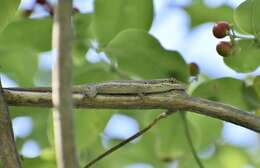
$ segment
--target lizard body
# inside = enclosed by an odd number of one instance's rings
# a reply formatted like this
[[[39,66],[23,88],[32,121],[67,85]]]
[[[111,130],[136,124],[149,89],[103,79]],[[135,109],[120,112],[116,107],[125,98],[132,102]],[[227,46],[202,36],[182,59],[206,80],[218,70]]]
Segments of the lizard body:
[[[72,90],[73,93],[83,93],[90,97],[94,97],[98,94],[137,94],[139,95],[155,93],[167,92],[173,90],[185,90],[185,88],[184,84],[172,78],[168,79],[164,79],[146,80],[119,80],[111,81],[95,84],[78,85],[73,87]],[[6,88],[4,89],[19,91],[30,91],[47,92],[51,92],[51,87],[38,87],[34,88]]]

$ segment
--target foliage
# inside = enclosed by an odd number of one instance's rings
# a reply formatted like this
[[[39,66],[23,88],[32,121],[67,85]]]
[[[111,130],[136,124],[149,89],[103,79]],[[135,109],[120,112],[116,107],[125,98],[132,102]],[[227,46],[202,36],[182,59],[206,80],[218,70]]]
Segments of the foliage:
[[[176,51],[165,49],[156,38],[152,36],[149,32],[155,16],[152,0],[109,0],[95,0],[93,13],[83,14],[74,14],[73,19],[75,26],[75,36],[73,52],[74,72],[74,84],[119,79],[121,72],[132,78],[149,79],[174,77],[186,83],[190,88],[192,95],[202,97],[229,104],[251,112],[260,111],[260,76],[254,78],[249,86],[247,81],[228,78],[202,80],[204,75],[199,76],[199,82],[190,82],[189,67],[181,54]],[[0,16],[0,28],[1,32],[0,37],[0,60],[1,72],[21,86],[34,86],[42,81],[46,84],[51,75],[50,71],[39,66],[38,62],[40,53],[51,50],[51,31],[52,17],[48,17],[35,19],[18,16],[12,20],[19,1],[2,0],[3,9]],[[166,167],[173,162],[178,164],[180,168],[196,167],[188,146],[179,114],[174,115],[160,122],[153,130],[141,137],[136,144],[130,144],[98,163],[97,167],[121,167],[137,163],[146,163],[156,167]],[[233,11],[230,7],[224,5],[213,9],[204,4],[202,0],[194,0],[191,5],[181,8],[191,16],[191,30],[196,26],[208,22],[224,20],[234,23],[235,30],[254,36],[255,39],[240,40],[235,43],[238,49],[237,53],[224,59],[224,63],[237,72],[250,72],[256,69],[260,64],[260,11],[260,2],[256,0],[247,0]],[[188,114],[188,120],[194,144],[199,153],[214,148],[213,153],[202,159],[206,167],[240,168],[251,165],[259,168],[260,162],[257,155],[245,149],[225,143],[221,143],[223,122],[207,117],[194,114]],[[82,166],[89,160],[104,151],[101,135],[109,119],[113,114],[122,111],[108,110],[75,110],[76,136],[78,155]],[[55,167],[50,117],[49,109],[29,108],[10,108],[12,118],[25,115],[32,117],[34,126],[31,134],[27,137],[17,139],[19,152],[25,141],[34,138],[43,150],[39,157],[31,159],[25,157],[21,163],[26,167]],[[160,112],[156,110],[141,112],[130,110],[124,113],[136,119],[141,127],[145,126]],[[100,53],[105,53],[109,61],[104,61],[93,63],[85,59],[85,53],[90,50],[95,50]]]
[[[0,31],[2,31],[8,23],[9,22],[11,21],[15,14],[20,2],[20,0],[14,0],[10,2],[11,1],[5,0],[1,0],[1,6],[2,8],[0,12]]]

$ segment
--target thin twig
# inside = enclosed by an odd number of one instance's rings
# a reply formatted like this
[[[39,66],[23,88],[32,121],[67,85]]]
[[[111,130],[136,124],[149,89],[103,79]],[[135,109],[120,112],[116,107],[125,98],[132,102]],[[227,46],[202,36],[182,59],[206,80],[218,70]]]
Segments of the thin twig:
[[[84,168],[88,168],[90,167],[103,158],[109,155],[123,146],[127,144],[138,137],[142,135],[149,130],[154,126],[158,123],[157,122],[164,118],[168,117],[170,115],[176,111],[167,111],[160,114],[147,126],[140,131],[135,134],[127,139],[116,145],[103,153],[88,163]]]
[[[55,59],[53,66],[52,81],[52,86],[53,90],[52,95],[53,99],[52,100],[54,108],[53,109],[53,123],[54,130],[55,144],[57,163],[57,167],[62,168],[74,168],[78,167],[76,156],[76,150],[74,136],[74,129],[72,107],[73,107],[72,94],[72,41],[73,37],[72,28],[72,22],[71,18],[72,14],[72,0],[58,0],[55,8],[54,17],[52,41],[53,41],[52,46]]]
[[[190,148],[193,156],[197,163],[200,168],[204,168],[204,167],[200,159],[197,154],[193,143],[192,140],[188,124],[187,120],[186,115],[185,113],[181,113],[181,117],[183,122],[184,130],[184,132],[185,134]]]

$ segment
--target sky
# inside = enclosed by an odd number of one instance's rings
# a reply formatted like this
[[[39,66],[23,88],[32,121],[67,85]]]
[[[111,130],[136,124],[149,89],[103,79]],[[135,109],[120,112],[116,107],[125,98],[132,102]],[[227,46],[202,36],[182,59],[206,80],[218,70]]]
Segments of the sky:
[[[214,23],[207,23],[194,28],[195,29],[189,30],[190,18],[186,12],[177,6],[184,6],[190,4],[191,0],[154,0],[155,10],[155,18],[151,29],[149,33],[156,37],[160,42],[164,48],[179,51],[183,56],[187,63],[195,62],[199,65],[201,72],[208,75],[213,78],[227,77],[228,76],[242,79],[249,75],[253,75],[260,74],[260,68],[254,72],[247,74],[240,74],[227,67],[223,62],[222,57],[218,56],[215,50],[216,45],[219,41],[212,36],[212,27]],[[104,146],[110,138],[118,138],[125,139],[136,132],[140,129],[138,123],[132,118],[119,113],[113,116],[109,122],[104,132]],[[258,144],[257,134],[244,128],[225,122],[222,135],[225,142],[238,146],[250,148]],[[28,116],[13,118],[13,124],[14,132],[16,137],[25,137],[29,135],[33,126],[33,122]],[[21,151],[24,156],[31,157],[35,157],[39,155],[41,149],[37,143],[32,139],[25,143]],[[216,7],[225,3],[234,8],[245,0],[205,0],[205,3],[211,7]],[[74,5],[78,7],[83,13],[93,12],[93,0],[74,0]],[[50,70],[52,61],[50,53],[44,54],[39,60],[39,65]],[[11,81],[7,76],[3,76],[3,86],[16,86],[15,82]],[[138,164],[128,166],[127,168],[153,168],[145,163],[136,163]],[[20,7],[23,8],[28,8],[31,4],[31,0],[22,0]],[[37,13],[35,17],[46,15],[41,8],[37,8]],[[88,58],[96,54],[97,53],[89,52]],[[204,47],[206,43],[208,47]]]

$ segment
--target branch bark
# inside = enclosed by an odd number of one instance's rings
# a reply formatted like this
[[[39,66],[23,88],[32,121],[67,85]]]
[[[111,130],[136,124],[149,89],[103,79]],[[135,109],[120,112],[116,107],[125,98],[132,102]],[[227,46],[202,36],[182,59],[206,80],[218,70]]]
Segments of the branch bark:
[[[79,108],[94,108],[125,109],[172,109],[182,111],[189,111],[212,117],[236,124],[260,133],[260,117],[248,112],[243,111],[229,105],[200,98],[188,96],[184,91],[176,90],[169,92],[165,93],[147,94],[142,98],[137,95],[98,95],[94,98],[85,97],[85,93],[81,93],[73,94],[74,107]],[[52,100],[50,92],[15,91],[8,90],[6,89],[4,93],[7,101],[9,105],[20,106],[31,106],[52,107]]]
[[[6,168],[20,168],[21,166],[19,158],[19,154],[17,153],[16,146],[14,138],[11,120],[10,118],[7,104],[5,102],[3,94],[2,86],[0,80],[0,158],[3,162],[3,166]]]
[[[54,63],[53,70],[52,84],[53,92],[53,117],[54,127],[55,143],[57,163],[59,168],[76,168],[77,166],[75,146],[74,137],[73,120],[72,107],[72,95],[71,91],[72,79],[72,53],[72,22],[71,18],[72,12],[72,0],[58,0],[54,15],[53,32],[53,52],[56,59]]]

